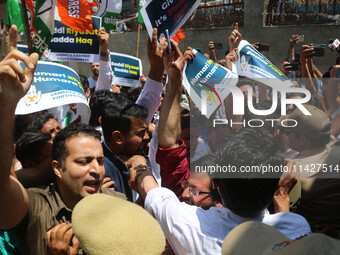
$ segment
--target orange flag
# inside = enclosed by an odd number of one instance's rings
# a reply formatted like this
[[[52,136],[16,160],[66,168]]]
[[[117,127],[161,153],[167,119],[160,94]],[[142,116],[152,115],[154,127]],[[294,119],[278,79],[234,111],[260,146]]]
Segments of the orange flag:
[[[180,28],[176,33],[174,37],[172,39],[176,41],[178,43],[185,38],[185,35],[182,29]]]
[[[81,31],[89,32],[93,32],[93,29],[91,15],[94,15],[98,9],[98,5],[96,1],[92,0],[58,0],[56,5],[60,19],[60,22],[74,30]],[[58,20],[58,18],[56,15],[55,19]]]

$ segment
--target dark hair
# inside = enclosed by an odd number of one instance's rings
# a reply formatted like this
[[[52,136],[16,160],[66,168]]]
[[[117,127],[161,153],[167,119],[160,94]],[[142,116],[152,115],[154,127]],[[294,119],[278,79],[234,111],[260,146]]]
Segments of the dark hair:
[[[94,126],[99,126],[100,124],[98,120],[100,116],[103,116],[108,107],[114,109],[119,112],[125,108],[130,102],[126,94],[124,93],[117,94],[107,90],[101,90],[94,92],[89,103],[91,111],[91,116],[89,121],[89,125]]]
[[[276,166],[281,167],[284,162],[282,157],[278,154],[277,149],[272,136],[266,131],[262,129],[247,128],[243,128],[240,132],[232,134],[225,139],[219,150],[216,153],[216,163],[220,165],[236,167],[239,172],[244,166]],[[220,194],[227,208],[228,208],[236,214],[243,217],[253,217],[257,216],[269,205],[278,186],[279,178],[257,178],[259,173],[250,172],[244,173],[238,172],[231,178],[222,178],[218,179]]]
[[[37,131],[41,131],[42,128],[45,124],[47,122],[51,119],[53,119],[57,121],[58,123],[56,116],[51,113],[47,112],[45,112],[41,114],[36,118],[34,119],[29,123],[27,131],[35,132]]]
[[[113,93],[108,90],[100,90],[94,92],[90,100],[89,104],[91,111],[91,116],[89,121],[89,125],[94,126],[98,126],[101,124],[98,122],[98,118],[103,115],[102,114],[106,100],[108,100]]]
[[[190,110],[189,110],[185,108],[182,108],[181,106],[181,116],[186,115],[190,115]]]
[[[87,77],[83,75],[79,75],[80,81],[82,85],[84,91],[86,94],[86,90],[90,87],[89,86],[88,78]]]
[[[130,101],[135,102],[136,102],[142,90],[142,88],[140,87],[132,87],[134,88],[130,88],[128,93],[128,97]]]
[[[113,103],[115,104],[110,104],[106,106],[105,112],[102,117],[102,125],[104,137],[106,141],[110,141],[112,133],[117,130],[125,134],[131,130],[131,117],[134,117],[138,119],[146,119],[148,115],[147,109],[139,105],[135,104],[130,104],[126,106],[122,111],[121,109],[121,105],[117,105],[117,103]],[[119,95],[121,94],[116,94]]]
[[[68,155],[68,151],[66,145],[66,140],[67,140],[80,135],[92,137],[100,141],[101,141],[101,136],[100,132],[94,129],[95,128],[84,124],[76,124],[72,125],[69,125],[56,134],[53,140],[53,147],[52,152],[53,160],[56,160],[61,163],[64,168],[64,163],[66,158]]]
[[[127,106],[126,106],[121,113],[121,115],[120,117],[122,122],[121,123],[121,128],[119,131],[126,133],[128,133],[131,129],[131,117],[144,120],[147,118],[148,114],[148,112],[146,108],[137,104],[131,104]]]
[[[17,141],[15,151],[16,149],[16,156],[19,161],[23,164],[24,164],[25,160],[31,160],[38,164],[41,162],[37,162],[40,153],[40,149],[50,140],[52,139],[51,135],[48,133],[44,133],[40,131],[36,131],[38,132],[27,132],[22,135]]]

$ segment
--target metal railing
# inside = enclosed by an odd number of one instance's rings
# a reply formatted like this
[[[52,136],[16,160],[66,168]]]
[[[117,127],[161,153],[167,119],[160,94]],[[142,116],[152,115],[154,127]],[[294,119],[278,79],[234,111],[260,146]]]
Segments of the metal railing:
[[[233,26],[237,21],[241,26],[243,25],[244,9],[244,1],[208,1],[206,0],[201,2],[200,6],[196,10],[191,16],[182,28],[205,28],[224,27]]]
[[[309,0],[267,0],[265,8],[265,26],[286,25],[309,24],[316,24],[331,23],[340,24],[339,13],[340,15],[340,0],[319,1]]]

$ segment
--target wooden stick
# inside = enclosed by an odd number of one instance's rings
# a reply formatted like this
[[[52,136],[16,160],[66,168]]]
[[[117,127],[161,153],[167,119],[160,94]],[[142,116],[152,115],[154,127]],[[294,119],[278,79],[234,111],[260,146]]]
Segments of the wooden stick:
[[[8,28],[6,24],[4,24],[2,32],[2,46],[1,59],[2,61],[5,57],[5,52],[6,42],[8,30]]]
[[[22,10],[25,26],[25,31],[27,38],[28,51],[29,55],[33,53],[33,49],[32,40],[30,32],[30,28],[29,27],[27,11],[26,7],[25,0],[21,0]]]
[[[139,47],[140,35],[141,25],[139,22],[138,26],[138,30],[137,43],[136,57],[138,58],[139,54]]]

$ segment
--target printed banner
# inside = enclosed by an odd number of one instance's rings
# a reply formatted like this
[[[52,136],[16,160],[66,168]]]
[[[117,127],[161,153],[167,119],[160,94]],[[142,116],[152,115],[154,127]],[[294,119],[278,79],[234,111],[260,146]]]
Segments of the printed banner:
[[[185,66],[183,73],[183,77],[184,85],[194,103],[198,107],[202,114],[209,118],[214,111],[219,107],[230,92],[229,88],[236,85],[238,78],[236,74],[207,58],[195,50],[193,50],[196,56],[193,61],[188,61]]]
[[[69,67],[54,63],[39,61],[34,74],[34,79],[29,91],[19,102],[16,109],[15,114],[20,115],[32,113],[59,106],[74,103],[78,103],[77,111],[81,116],[81,123],[88,123],[90,116],[90,109],[77,73]],[[24,64],[21,62],[21,66],[25,68]]]
[[[238,56],[238,60],[234,63],[232,63],[236,65],[237,73],[238,75],[247,77],[251,79],[256,80],[272,87],[279,86],[287,86],[287,87],[291,86],[291,83],[287,77],[275,66],[265,57],[259,52],[250,44],[246,41],[242,40],[238,46],[239,50],[237,52]],[[235,65],[232,69],[234,70]]]
[[[53,61],[59,61],[82,62],[99,62],[99,42],[97,37],[98,31],[101,25],[101,19],[97,17],[93,17],[93,32],[86,32],[76,31],[64,25],[60,21],[55,21],[54,34],[46,54],[46,59]]]
[[[117,83],[121,86],[135,87],[139,87],[141,86],[140,81],[140,76],[142,73],[142,65],[141,60],[135,57],[123,54],[117,53],[110,53],[111,64],[112,70],[113,71],[115,76],[113,80],[113,84]]]
[[[170,38],[172,38],[181,27],[200,4],[200,0],[153,0],[146,3],[141,10],[141,13],[149,35],[152,39],[152,34],[153,28],[158,28],[158,39],[165,35],[165,30],[168,29],[169,30]]]

